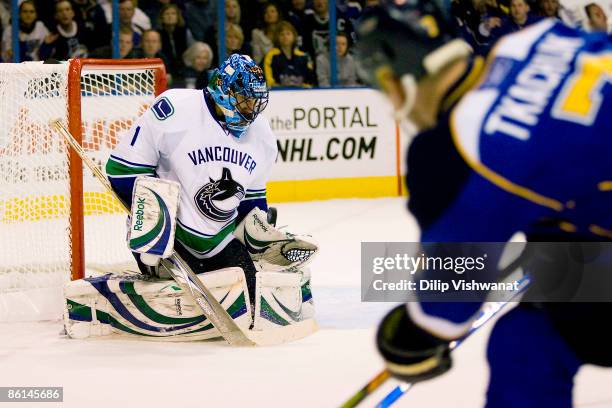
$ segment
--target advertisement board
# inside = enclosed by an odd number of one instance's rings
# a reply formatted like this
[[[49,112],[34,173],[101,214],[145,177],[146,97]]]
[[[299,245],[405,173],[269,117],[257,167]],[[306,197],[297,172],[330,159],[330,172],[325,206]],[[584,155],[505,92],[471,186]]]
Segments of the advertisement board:
[[[279,152],[268,186],[268,197],[270,201],[295,201],[332,198],[393,196],[400,193],[401,154],[399,129],[392,117],[390,105],[377,91],[364,88],[347,89],[277,90],[271,92],[269,105],[265,114],[277,138]]]

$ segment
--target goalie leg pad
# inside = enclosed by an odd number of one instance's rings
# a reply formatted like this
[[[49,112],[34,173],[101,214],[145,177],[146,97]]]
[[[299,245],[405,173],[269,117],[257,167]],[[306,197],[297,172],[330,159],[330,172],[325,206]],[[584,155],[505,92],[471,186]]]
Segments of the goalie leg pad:
[[[253,330],[262,331],[298,324],[310,320],[314,321],[314,308],[310,291],[310,277],[308,272],[307,277],[301,270],[295,273],[279,272],[267,272],[263,271],[257,273],[256,295],[254,325]]]
[[[116,334],[133,335],[148,340],[179,341],[193,341],[218,337],[219,333],[187,294],[173,281],[161,280],[138,274],[126,274],[118,275],[108,274],[100,277],[90,278],[69,282],[64,289],[66,304],[64,315],[64,322],[67,334],[73,338],[84,338]],[[247,329],[252,324],[251,309],[244,274],[241,268],[227,268],[198,275],[201,280],[221,303],[240,327]]]

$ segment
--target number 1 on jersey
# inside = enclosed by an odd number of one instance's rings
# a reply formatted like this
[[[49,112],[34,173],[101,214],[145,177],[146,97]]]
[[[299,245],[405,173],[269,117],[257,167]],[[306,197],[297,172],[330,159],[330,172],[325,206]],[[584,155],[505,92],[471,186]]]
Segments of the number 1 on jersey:
[[[135,143],[140,131],[140,126],[137,126],[135,132],[135,133],[131,141],[130,145],[133,146],[134,146]]]

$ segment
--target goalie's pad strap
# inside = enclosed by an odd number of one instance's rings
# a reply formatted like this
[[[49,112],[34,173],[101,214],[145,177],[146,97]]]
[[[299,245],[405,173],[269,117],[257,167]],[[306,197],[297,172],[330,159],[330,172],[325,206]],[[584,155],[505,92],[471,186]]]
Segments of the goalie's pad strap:
[[[176,182],[152,177],[137,177],[133,192],[128,242],[130,250],[146,255],[140,259],[145,263],[150,265],[152,261],[146,262],[145,258],[156,257],[166,258],[172,255],[180,190],[180,184]]]

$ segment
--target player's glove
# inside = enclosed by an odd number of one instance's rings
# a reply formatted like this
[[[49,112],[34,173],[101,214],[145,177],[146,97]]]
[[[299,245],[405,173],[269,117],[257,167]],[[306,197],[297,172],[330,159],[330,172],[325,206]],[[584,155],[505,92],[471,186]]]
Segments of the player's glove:
[[[449,341],[436,337],[417,326],[412,320],[407,312],[406,305],[400,305],[389,312],[379,326],[376,339],[378,348],[384,359],[388,370],[393,377],[411,383],[422,381],[441,375],[451,368]]]
[[[266,213],[258,208],[254,208],[249,213],[236,227],[234,234],[239,241],[246,247],[253,261],[260,266],[262,270],[282,270],[287,271],[306,266],[318,251],[318,247],[310,236],[294,234],[275,228],[276,216],[276,211]]]

